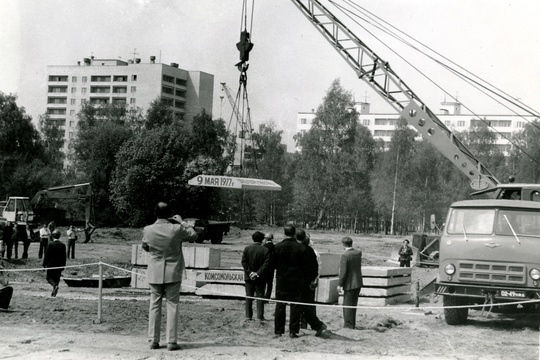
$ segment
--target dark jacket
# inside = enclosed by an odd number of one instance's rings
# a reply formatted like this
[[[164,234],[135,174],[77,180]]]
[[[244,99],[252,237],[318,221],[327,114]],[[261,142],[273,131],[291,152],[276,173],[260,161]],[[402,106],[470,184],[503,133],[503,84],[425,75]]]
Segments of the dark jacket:
[[[352,249],[347,249],[341,256],[340,262],[339,281],[339,286],[343,287],[344,290],[350,290],[362,287],[363,283],[362,278],[361,264],[362,260],[362,253],[360,250]]]
[[[305,280],[306,284],[310,284],[317,278],[318,274],[318,264],[317,257],[315,253],[314,249],[309,246],[305,246],[305,266],[304,270]]]
[[[257,273],[259,277],[256,281],[265,281],[266,272],[269,267],[270,260],[269,253],[268,249],[264,247],[261,243],[253,243],[245,248],[243,253],[241,263],[244,269],[245,273],[244,281],[251,281],[249,275],[253,272]]]
[[[266,276],[268,280],[273,280],[274,274],[274,260],[275,244],[272,242],[268,242],[263,245],[263,246],[268,249],[269,257],[270,258]]]
[[[296,238],[286,238],[275,245],[274,260],[274,267],[276,271],[276,291],[281,291],[290,293],[294,293],[301,290],[305,283],[305,246],[297,242]]]
[[[45,253],[43,261],[43,267],[48,268],[58,267],[62,267],[66,265],[66,245],[59,241],[53,241],[48,243]],[[60,271],[63,269],[59,269]]]
[[[407,246],[407,248],[401,247],[399,251],[399,261],[410,261],[413,254],[413,251],[411,247]]]

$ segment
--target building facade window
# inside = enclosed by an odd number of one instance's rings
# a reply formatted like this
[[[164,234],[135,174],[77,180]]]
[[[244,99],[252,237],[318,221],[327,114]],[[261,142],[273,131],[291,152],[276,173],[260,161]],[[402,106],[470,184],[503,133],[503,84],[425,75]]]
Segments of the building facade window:
[[[90,89],[90,93],[110,93],[110,86],[91,86]]]
[[[72,105],[76,105],[76,99],[70,99],[70,104]]]
[[[175,78],[171,76],[165,75],[163,75],[162,78],[163,81],[167,82],[172,83],[174,84],[175,82]]]
[[[75,114],[75,110],[70,110],[70,116],[74,116]]]
[[[72,82],[75,82],[76,84],[77,80],[77,76],[72,76]]]
[[[48,103],[51,104],[66,104],[67,102],[67,98],[65,97],[48,97]]]
[[[132,81],[137,81],[137,75],[132,75]]]
[[[301,118],[300,121],[301,124],[303,125],[307,124],[307,119],[305,118]]]
[[[87,92],[87,88],[81,88],[81,92],[82,94],[86,94]]]
[[[130,104],[135,104],[136,103],[136,99],[134,98],[130,98]]]
[[[121,75],[116,75],[114,76],[113,77],[113,81],[116,82],[127,82],[127,76],[125,75],[119,76]]]
[[[174,102],[174,106],[177,108],[181,109],[185,109],[185,102],[176,100]]]
[[[464,120],[460,120],[457,122],[457,126],[460,127],[465,127],[465,122]]]
[[[82,79],[82,83],[86,83],[87,81],[87,76],[83,76]]]
[[[111,76],[107,76],[100,75],[96,76],[91,76],[91,81],[94,82],[110,82],[111,80]]]
[[[64,108],[48,108],[47,110],[47,114],[54,115],[65,115],[66,113],[66,109]]]
[[[68,80],[68,76],[60,75],[53,75],[49,76],[49,81],[52,82],[67,82]]]
[[[113,86],[113,91],[111,92],[116,93],[127,93],[127,87],[125,86]]]
[[[182,79],[177,78],[176,80],[176,84],[180,86],[184,86],[183,87],[187,86],[187,81]]]
[[[163,93],[173,95],[174,93],[174,89],[169,87],[163,86],[162,87],[162,91]]]
[[[70,121],[69,124],[70,127],[74,127],[75,126],[75,122],[74,121]]]
[[[87,99],[81,99],[81,103],[82,105],[87,103]]]
[[[185,97],[186,93],[186,91],[177,89],[175,89],[175,95],[179,97]]]
[[[451,125],[451,121],[449,120],[445,120],[445,126],[450,127]]]
[[[48,92],[51,93],[67,93],[67,86],[49,86],[48,88]]]
[[[363,125],[365,126],[369,126],[370,122],[370,120],[368,119],[363,119]]]
[[[132,94],[133,93],[136,93],[136,86],[131,86],[130,90]]]
[[[72,87],[71,89],[71,93],[73,94],[77,92],[77,88],[76,87]]]

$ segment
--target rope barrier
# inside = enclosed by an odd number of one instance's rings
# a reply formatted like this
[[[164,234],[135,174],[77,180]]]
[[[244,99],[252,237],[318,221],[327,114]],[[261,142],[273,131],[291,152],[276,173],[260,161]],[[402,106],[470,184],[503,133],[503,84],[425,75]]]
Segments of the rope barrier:
[[[469,308],[473,309],[478,308],[483,308],[486,304],[478,305],[435,306],[412,307],[382,306],[361,306],[363,305],[351,306],[339,304],[306,303],[302,302],[281,300],[277,299],[270,299],[244,295],[240,295],[222,291],[206,289],[204,290],[217,296],[225,296],[245,299],[258,300],[275,303],[282,303],[291,305],[310,306],[333,308],[353,308],[360,309],[383,310],[392,310],[407,311],[416,309],[427,310],[437,310],[452,309]],[[0,272],[14,272],[41,271],[51,269],[58,269],[84,267],[102,265],[136,275],[146,277],[146,275],[122,268],[107,263],[101,262],[50,268],[18,269],[0,269]],[[540,303],[540,299],[535,300],[525,300],[521,301],[490,304],[491,307],[504,306],[508,306],[528,304]],[[197,289],[197,287],[195,286],[184,284],[183,286],[188,288]]]

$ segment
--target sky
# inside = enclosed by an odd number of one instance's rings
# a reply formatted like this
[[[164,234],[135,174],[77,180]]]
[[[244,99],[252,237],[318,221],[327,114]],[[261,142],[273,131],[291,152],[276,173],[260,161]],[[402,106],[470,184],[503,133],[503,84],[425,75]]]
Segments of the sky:
[[[46,65],[74,65],[86,57],[132,59],[134,53],[146,63],[152,54],[164,64],[177,63],[181,69],[202,71],[215,75],[213,118],[221,116],[229,122],[231,108],[221,89],[220,83],[225,82],[236,96],[239,74],[234,64],[239,61],[236,46],[240,36],[243,0],[0,0],[0,92],[18,94],[18,102],[35,119],[46,110]],[[540,108],[540,71],[537,63],[540,58],[540,27],[537,20],[540,4],[537,0],[406,0],[353,0],[359,5],[533,108]],[[353,93],[357,101],[369,101],[373,112],[390,112],[391,108],[360,79],[290,0],[255,0],[253,8],[252,40],[255,45],[250,55],[248,75],[248,90],[253,126],[270,121],[283,131],[291,151],[297,113],[317,110],[333,80],[339,78],[342,86]],[[410,49],[379,33],[374,37],[341,14],[326,0],[321,1],[374,51],[391,64],[392,68],[429,107],[436,110],[446,96],[457,96],[462,103],[476,113],[497,114],[509,112]],[[403,57],[421,72],[411,69],[399,56]],[[253,2],[248,0],[250,13]],[[436,87],[426,77],[441,86]]]

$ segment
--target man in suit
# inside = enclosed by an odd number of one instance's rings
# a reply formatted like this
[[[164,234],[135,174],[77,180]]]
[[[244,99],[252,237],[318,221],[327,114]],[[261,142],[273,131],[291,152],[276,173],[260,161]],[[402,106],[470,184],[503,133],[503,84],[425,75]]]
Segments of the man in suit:
[[[272,292],[274,276],[273,256],[275,248],[275,244],[273,242],[274,236],[270,233],[266,233],[264,239],[263,246],[268,249],[270,261],[269,262],[269,266],[267,270],[266,278],[265,293],[265,298],[270,299]]]
[[[275,311],[275,334],[277,338],[281,336],[285,333],[286,311],[286,301],[297,302],[301,302],[302,290],[304,285],[305,247],[301,244],[297,242],[295,237],[296,231],[295,225],[287,224],[284,228],[285,239],[275,245],[274,260],[274,267],[276,271],[276,297],[277,301]],[[298,304],[290,304],[289,334],[291,338],[297,338],[300,328],[300,319],[302,306]]]
[[[343,293],[343,304],[345,307],[343,308],[344,326],[346,328],[354,329],[356,322],[356,307],[358,303],[358,299],[362,285],[363,285],[362,278],[361,264],[362,258],[362,252],[353,248],[353,240],[349,237],[344,237],[342,241],[345,251],[341,256],[340,263],[338,291]]]
[[[304,230],[300,229],[296,231],[296,238],[305,248],[304,283],[302,289],[302,302],[304,303],[313,304],[315,300],[315,290],[317,285],[319,270],[319,265],[317,260],[317,256],[313,248],[309,246],[309,239]],[[316,336],[321,336],[322,332],[328,327],[316,316],[316,307],[313,305],[303,305],[301,311],[303,320],[310,325],[312,329],[316,331]]]
[[[48,244],[45,253],[43,260],[43,268],[51,268],[46,271],[46,279],[53,287],[51,295],[52,297],[56,297],[59,287],[60,278],[64,267],[66,264],[66,246],[60,240],[61,234],[59,230],[54,230],[52,233],[52,237],[53,241]]]
[[[144,228],[142,244],[143,249],[148,252],[148,262],[147,279],[151,290],[149,316],[149,328],[148,333],[151,349],[159,348],[161,321],[161,312],[163,295],[167,300],[167,350],[177,350],[181,348],[177,343],[178,306],[180,289],[185,266],[182,250],[182,242],[197,239],[197,233],[192,227],[168,220],[173,215],[168,203],[159,202],[154,209],[157,219],[155,223]]]
[[[251,320],[253,315],[252,305],[253,299],[248,297],[256,296],[261,299],[256,301],[257,315],[258,320],[264,320],[264,293],[266,282],[266,274],[270,261],[268,249],[261,245],[264,238],[264,234],[258,231],[256,231],[252,236],[253,244],[249,245],[244,249],[241,263],[244,269],[245,289],[247,298],[245,304],[245,315],[246,319]]]

